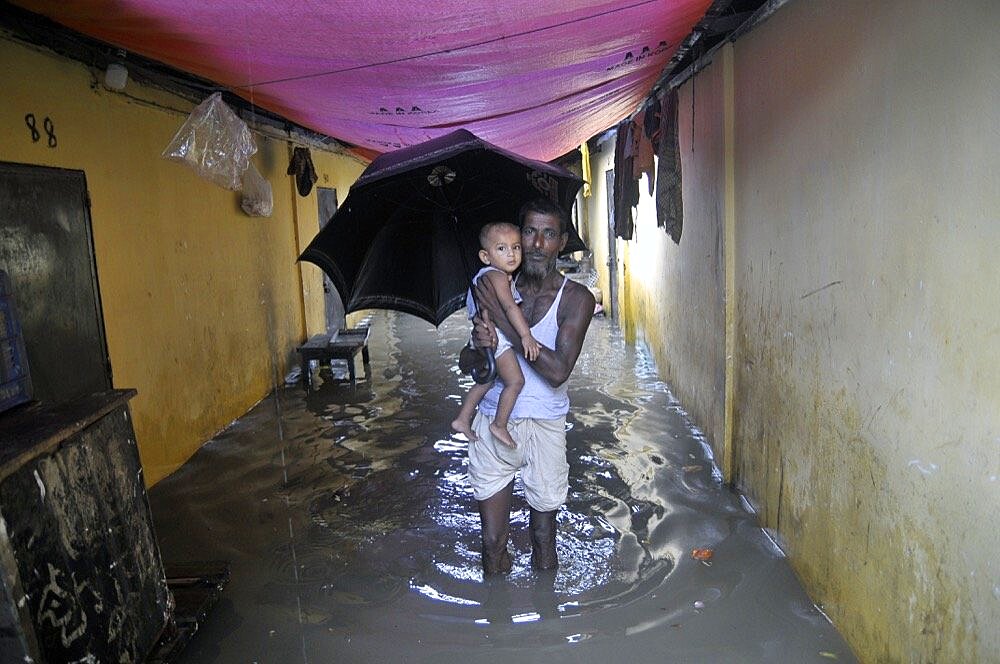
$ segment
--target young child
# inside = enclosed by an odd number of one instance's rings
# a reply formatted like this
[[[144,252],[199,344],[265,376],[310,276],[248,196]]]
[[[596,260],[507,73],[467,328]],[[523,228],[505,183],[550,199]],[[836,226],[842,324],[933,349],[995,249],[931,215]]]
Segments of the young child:
[[[528,322],[518,306],[520,298],[513,283],[513,274],[521,264],[521,237],[519,228],[511,223],[500,222],[485,224],[480,233],[480,246],[479,257],[486,266],[477,273],[472,282],[477,285],[482,278],[491,280],[508,320],[520,337],[524,358],[533,362],[539,354],[539,343],[532,337]],[[495,418],[489,427],[491,434],[504,445],[514,448],[516,444],[508,430],[508,420],[525,380],[514,352],[508,339],[497,329],[498,343],[495,353],[497,372],[504,386],[499,396]],[[451,425],[455,431],[463,433],[470,440],[478,439],[471,426],[471,421],[478,405],[494,383],[484,384],[475,384],[470,390],[457,417]],[[477,311],[471,288],[466,300],[471,320]]]

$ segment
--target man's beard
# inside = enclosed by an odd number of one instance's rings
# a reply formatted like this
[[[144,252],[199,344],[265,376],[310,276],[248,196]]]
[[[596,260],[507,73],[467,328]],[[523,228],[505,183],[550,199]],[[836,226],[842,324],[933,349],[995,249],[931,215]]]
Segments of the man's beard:
[[[555,268],[555,255],[549,260],[525,260],[522,264],[522,272],[525,277],[532,279],[539,280],[547,276]]]

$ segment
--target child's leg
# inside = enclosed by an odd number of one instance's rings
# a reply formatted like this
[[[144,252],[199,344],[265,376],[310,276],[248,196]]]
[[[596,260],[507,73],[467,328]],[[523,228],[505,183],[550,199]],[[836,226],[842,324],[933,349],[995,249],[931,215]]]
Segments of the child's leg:
[[[524,385],[524,377],[515,353],[511,350],[500,355],[497,359],[497,371],[505,386],[499,396],[496,414],[494,419],[489,428],[492,435],[502,443],[512,448],[516,447],[516,443],[511,436],[507,428],[509,418],[518,396]]]
[[[453,430],[464,434],[470,441],[479,439],[472,429],[471,424],[476,408],[485,395],[493,385],[493,381],[487,384],[474,384],[470,389],[464,401],[460,411],[456,419],[452,421],[451,426]]]

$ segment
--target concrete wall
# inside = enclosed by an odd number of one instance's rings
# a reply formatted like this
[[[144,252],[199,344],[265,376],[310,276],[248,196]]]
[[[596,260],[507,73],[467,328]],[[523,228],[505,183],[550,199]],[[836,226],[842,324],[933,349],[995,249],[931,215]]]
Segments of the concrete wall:
[[[137,387],[139,395],[132,403],[136,433],[147,480],[151,484],[174,470],[206,440],[261,399],[286,372],[294,346],[309,333],[323,329],[322,289],[319,270],[310,265],[296,266],[297,255],[318,230],[316,195],[298,198],[291,177],[285,174],[291,146],[285,141],[255,136],[259,150],[253,162],[274,188],[274,212],[271,218],[250,218],[239,209],[239,196],[199,178],[190,170],[159,156],[192,107],[178,97],[130,83],[125,95],[106,91],[84,65],[0,36],[0,86],[5,92],[0,110],[0,160],[84,170],[89,188],[97,268],[115,387]],[[363,167],[355,159],[312,151],[322,186],[336,186],[341,199]],[[51,117],[59,139],[56,149],[32,141],[23,116]]]
[[[628,339],[643,338],[656,360],[657,366],[691,416],[713,442],[716,453],[720,455],[724,421],[725,357],[725,325],[723,251],[723,160],[724,146],[722,115],[714,111],[722,105],[722,67],[711,65],[699,78],[697,86],[682,89],[678,103],[684,110],[679,117],[682,157],[685,221],[679,246],[656,223],[655,205],[644,176],[640,182],[640,202],[633,214],[636,221],[632,242],[617,240],[619,291],[616,304],[620,322]],[[606,298],[611,297],[607,263],[608,247],[608,217],[605,172],[614,166],[614,139],[605,142],[592,159],[593,196],[588,199],[589,239],[599,277],[599,285]],[[695,132],[691,128],[692,93],[696,110],[708,109],[694,114]]]
[[[738,363],[736,444],[739,482],[758,500],[766,519],[786,539],[796,567],[863,655],[878,661],[995,661],[1000,648],[1000,523],[996,510],[1000,496],[1000,314],[996,252],[1000,244],[998,173],[1000,149],[1000,47],[992,31],[1000,22],[1000,6],[987,2],[792,3],[735,47]]]
[[[813,599],[824,608],[866,662],[996,662],[1000,651],[1000,522],[996,508],[1000,500],[1000,275],[995,256],[1000,243],[1000,74],[1000,43],[992,32],[1000,20],[1000,6],[991,2],[829,2],[796,0],[733,45],[733,75],[721,83],[733,93],[732,187],[734,228],[733,305],[732,478],[759,508],[762,523],[776,531]],[[682,402],[717,385],[683,386],[680,380],[697,380],[700,355],[718,358],[716,330],[704,328],[702,345],[686,343],[667,312],[645,309],[689,306],[707,295],[704,283],[673,284],[670,277],[681,268],[667,265],[647,284],[630,264],[622,294],[655,291],[626,313],[663,358]],[[660,255],[668,263],[698,259],[689,232],[700,224],[708,230],[722,175],[705,176],[726,164],[716,153],[698,152],[727,120],[722,95],[708,97],[717,80],[722,51],[711,65],[681,88],[682,137],[691,118],[690,89],[695,88],[695,153],[684,152],[685,229],[678,253]],[[648,258],[642,225],[628,256]]]
[[[343,203],[350,187],[359,176],[365,165],[352,157],[321,151],[311,150],[313,162],[319,178],[311,193],[305,197],[299,196],[295,188],[294,178],[286,175],[277,178],[277,183],[287,188],[286,195],[294,201],[294,214],[297,251],[300,255],[319,231],[319,220],[316,187],[335,188],[337,194],[338,206]],[[312,263],[302,262],[299,266],[302,281],[303,311],[307,336],[326,331],[325,308],[322,270]],[[364,313],[347,314],[345,323],[349,326],[354,325],[364,317]],[[289,159],[285,159],[281,173],[284,174]]]

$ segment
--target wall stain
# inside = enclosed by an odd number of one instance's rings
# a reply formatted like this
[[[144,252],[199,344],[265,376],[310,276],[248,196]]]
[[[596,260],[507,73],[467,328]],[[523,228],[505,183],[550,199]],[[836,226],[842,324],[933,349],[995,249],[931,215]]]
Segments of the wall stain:
[[[909,518],[890,488],[889,470],[875,452],[891,441],[876,439],[875,420],[888,409],[907,413],[903,387],[876,405],[864,405],[859,394],[844,388],[832,389],[823,380],[822,365],[827,359],[827,330],[821,315],[811,321],[796,321],[778,294],[787,290],[776,278],[754,295],[740,289],[737,307],[737,414],[735,421],[735,485],[749,497],[765,527],[773,529],[816,602],[847,635],[864,662],[917,662],[976,661],[978,624],[975,616],[961,610],[971,605],[968,587],[957,584],[928,529]]]

